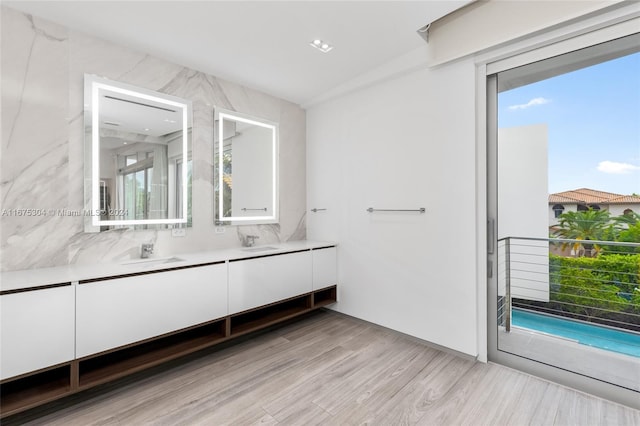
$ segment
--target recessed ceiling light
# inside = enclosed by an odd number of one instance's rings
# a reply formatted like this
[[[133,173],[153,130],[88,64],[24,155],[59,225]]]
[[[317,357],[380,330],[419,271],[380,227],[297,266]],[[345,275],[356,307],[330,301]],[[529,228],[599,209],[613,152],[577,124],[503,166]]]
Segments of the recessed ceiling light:
[[[320,39],[316,39],[309,43],[312,47],[313,47],[321,51],[321,52],[326,53],[332,50],[333,46],[326,42]]]
[[[146,128],[143,130],[147,131],[150,131],[150,128]]]

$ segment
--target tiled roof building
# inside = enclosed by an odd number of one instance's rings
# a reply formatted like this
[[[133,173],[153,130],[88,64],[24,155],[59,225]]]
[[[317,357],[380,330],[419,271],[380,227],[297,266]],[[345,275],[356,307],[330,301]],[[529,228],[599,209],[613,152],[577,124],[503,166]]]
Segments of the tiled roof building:
[[[640,212],[640,196],[636,195],[625,195],[584,188],[579,189],[550,194],[548,199],[549,209],[549,221],[551,226],[557,225],[559,216],[565,212],[587,210],[591,208],[595,210],[606,210],[610,212],[611,216],[618,216],[632,212]]]
[[[607,205],[614,204],[640,204],[640,196],[634,195],[624,195],[612,193],[585,188],[567,191],[566,191],[549,195],[549,204],[584,204],[588,205],[593,204],[603,204]]]

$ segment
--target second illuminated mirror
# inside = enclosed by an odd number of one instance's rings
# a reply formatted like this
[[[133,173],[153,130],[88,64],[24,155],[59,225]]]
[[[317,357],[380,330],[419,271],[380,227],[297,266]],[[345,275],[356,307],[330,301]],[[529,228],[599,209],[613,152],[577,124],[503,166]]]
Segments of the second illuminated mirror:
[[[214,137],[215,191],[215,222],[226,224],[278,223],[278,123],[222,109],[216,109],[215,114]]]

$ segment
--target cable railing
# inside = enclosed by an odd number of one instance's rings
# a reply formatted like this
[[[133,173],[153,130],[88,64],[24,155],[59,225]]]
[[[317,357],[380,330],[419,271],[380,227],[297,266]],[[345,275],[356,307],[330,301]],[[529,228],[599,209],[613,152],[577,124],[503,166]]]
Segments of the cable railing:
[[[498,326],[509,334],[514,326],[574,340],[603,349],[614,350],[640,357],[640,243],[549,238],[508,237],[498,241]]]

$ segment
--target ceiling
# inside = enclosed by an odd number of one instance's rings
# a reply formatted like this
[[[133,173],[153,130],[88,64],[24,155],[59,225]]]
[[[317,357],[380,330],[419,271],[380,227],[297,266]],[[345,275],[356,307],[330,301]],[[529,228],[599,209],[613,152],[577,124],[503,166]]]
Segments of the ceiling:
[[[3,1],[4,5],[62,24],[70,28],[256,89],[299,104],[305,104],[329,90],[395,58],[420,47],[425,43],[415,32],[419,28],[470,2],[457,0],[429,1]],[[334,45],[334,50],[325,54],[309,46],[309,42],[318,38]]]
[[[183,129],[183,111],[187,108],[184,104],[182,108],[159,101],[154,101],[141,98],[133,94],[126,94],[112,91],[107,88],[102,88],[99,92],[99,118],[101,127],[126,132],[160,138]]]

